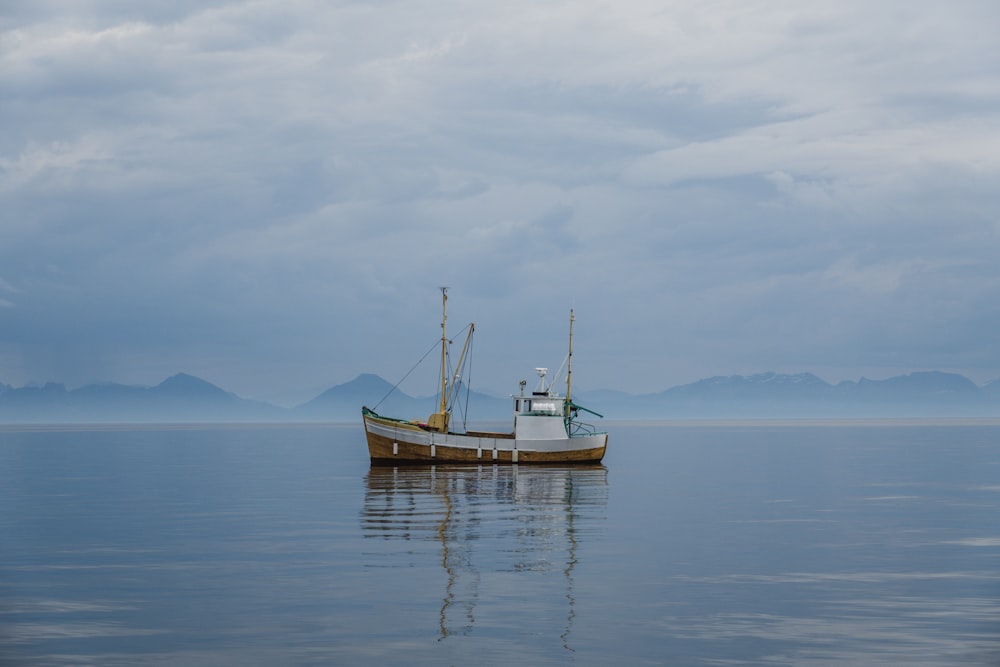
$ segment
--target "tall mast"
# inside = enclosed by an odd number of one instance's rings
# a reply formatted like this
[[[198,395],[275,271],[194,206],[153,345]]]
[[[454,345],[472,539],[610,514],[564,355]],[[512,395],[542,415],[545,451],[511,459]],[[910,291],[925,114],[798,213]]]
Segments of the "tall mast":
[[[447,287],[441,287],[442,299],[442,321],[441,326],[442,330],[441,347],[441,362],[440,379],[441,383],[440,402],[440,406],[439,413],[444,414],[447,408],[447,353],[446,348],[447,344],[446,327],[447,316],[446,315]]]
[[[570,316],[569,339],[569,348],[567,364],[567,372],[566,409],[566,414],[569,414],[571,399],[572,358],[573,325],[575,318],[573,309],[571,309]]]
[[[443,433],[448,432],[449,416],[447,409],[447,336],[446,325],[447,317],[446,313],[447,287],[441,287],[442,299],[442,320],[441,324],[442,332],[441,340],[440,399],[439,410],[429,416],[427,425],[429,429]]]

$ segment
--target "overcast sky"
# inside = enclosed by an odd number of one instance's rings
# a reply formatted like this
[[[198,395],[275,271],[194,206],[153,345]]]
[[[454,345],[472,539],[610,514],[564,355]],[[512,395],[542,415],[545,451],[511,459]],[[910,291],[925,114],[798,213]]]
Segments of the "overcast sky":
[[[440,285],[449,285],[449,331],[476,321],[472,386],[507,394],[537,366],[559,367],[565,353],[568,311],[575,307],[574,386],[648,393],[713,375],[810,371],[831,382],[933,369],[961,372],[980,384],[1000,376],[1000,3],[991,0],[815,0],[705,0],[523,2],[262,0],[252,1],[12,0],[0,12],[0,378],[6,384],[118,382],[151,386],[182,370],[245,396],[292,405],[366,371],[396,382],[440,335]]]

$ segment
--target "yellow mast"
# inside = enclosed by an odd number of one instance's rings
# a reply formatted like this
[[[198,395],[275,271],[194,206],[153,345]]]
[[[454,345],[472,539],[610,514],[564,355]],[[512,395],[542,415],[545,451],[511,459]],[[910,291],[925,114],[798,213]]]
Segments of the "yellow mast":
[[[430,415],[428,421],[429,428],[441,432],[447,432],[448,428],[447,397],[447,354],[446,315],[447,287],[441,287],[442,299],[442,317],[441,360],[440,377],[441,383],[439,412]]]
[[[565,405],[565,415],[568,416],[570,412],[571,398],[572,357],[573,324],[575,320],[574,312],[571,308],[570,316],[569,339],[569,348],[567,364],[567,385]]]
[[[447,344],[446,325],[447,318],[446,313],[447,291],[448,287],[441,287],[442,299],[442,321],[441,326],[442,330],[441,347],[441,368],[440,372],[441,386],[440,413],[444,413],[446,409],[447,369],[446,360],[447,353],[446,348]]]

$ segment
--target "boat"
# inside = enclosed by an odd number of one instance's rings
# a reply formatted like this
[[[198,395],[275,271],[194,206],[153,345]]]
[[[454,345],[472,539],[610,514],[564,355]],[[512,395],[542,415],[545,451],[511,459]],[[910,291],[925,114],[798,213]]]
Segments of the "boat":
[[[530,464],[575,463],[598,463],[604,458],[609,435],[582,421],[580,413],[603,416],[573,402],[571,393],[574,313],[570,310],[569,327],[569,352],[564,365],[566,372],[566,393],[563,397],[553,387],[555,380],[548,381],[548,368],[536,368],[538,386],[529,393],[525,392],[527,382],[521,379],[519,393],[511,396],[513,403],[513,428],[509,431],[489,431],[469,430],[452,422],[452,413],[464,384],[461,377],[475,325],[471,323],[454,372],[449,374],[449,341],[447,335],[447,288],[442,287],[441,358],[438,409],[425,420],[405,419],[379,414],[375,409],[362,406],[362,418],[372,465],[460,463]],[[561,376],[561,368],[553,378]]]

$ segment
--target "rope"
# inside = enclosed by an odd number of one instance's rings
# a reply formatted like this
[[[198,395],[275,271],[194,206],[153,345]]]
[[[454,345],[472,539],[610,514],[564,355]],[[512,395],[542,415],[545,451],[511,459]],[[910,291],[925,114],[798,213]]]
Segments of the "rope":
[[[467,353],[462,363],[462,367],[454,368],[451,364],[451,357],[450,350],[447,356],[447,366],[449,382],[455,375],[459,375],[460,382],[464,367],[470,368],[470,374],[469,379],[471,382],[471,368],[472,348],[474,340],[470,338]],[[455,412],[457,408],[461,410],[463,429],[467,427],[468,398],[469,386],[469,382],[463,382],[466,390],[466,398],[463,409],[463,405],[461,399],[461,392],[458,392],[453,395],[451,402],[447,407],[448,411]],[[462,334],[470,328],[471,323],[463,328],[455,337],[456,339],[460,338]]]
[[[472,351],[472,347],[474,344],[474,340],[470,340],[469,352],[467,360],[468,368],[467,382],[465,386],[466,392],[464,408],[462,415],[463,425],[463,430],[467,430],[467,415],[469,407],[469,401],[471,389],[472,377],[472,360],[473,356]]]
[[[416,363],[374,406],[373,410],[377,410],[381,403],[385,401],[398,387],[426,358],[429,354],[437,348],[439,340],[435,342],[427,352]]]
[[[372,410],[377,410],[379,407],[398,387],[426,358],[429,354],[437,348],[439,341],[436,341],[428,350],[404,376],[376,403]],[[466,393],[465,412],[463,412],[463,427],[467,419],[469,384],[466,382]],[[472,342],[470,339],[470,348],[462,366],[468,364],[471,380],[471,352]],[[451,354],[446,355],[447,362],[446,367],[447,377],[450,378],[453,373],[451,365]],[[458,334],[456,338],[468,329],[470,325],[466,325]],[[463,370],[459,368],[453,371],[459,373]],[[458,401],[457,393],[452,401]],[[438,399],[440,402],[440,394],[438,394]],[[447,406],[449,410],[453,406]]]

